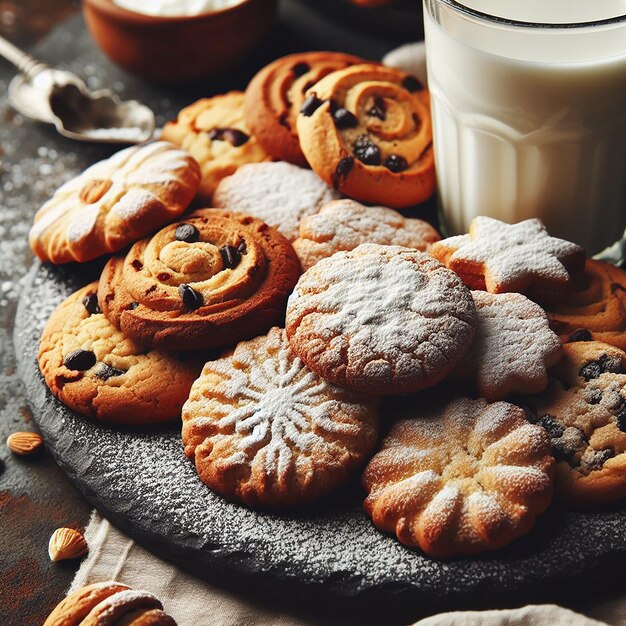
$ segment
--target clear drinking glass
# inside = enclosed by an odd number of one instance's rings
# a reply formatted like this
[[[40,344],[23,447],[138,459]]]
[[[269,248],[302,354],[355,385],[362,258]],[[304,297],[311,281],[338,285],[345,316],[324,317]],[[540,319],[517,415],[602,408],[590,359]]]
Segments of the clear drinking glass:
[[[475,215],[486,215],[510,222],[539,216],[553,235],[576,241],[593,254],[620,237],[626,226],[626,0],[447,0],[423,0],[428,72],[432,103],[435,152],[442,226],[448,235],[465,233]]]

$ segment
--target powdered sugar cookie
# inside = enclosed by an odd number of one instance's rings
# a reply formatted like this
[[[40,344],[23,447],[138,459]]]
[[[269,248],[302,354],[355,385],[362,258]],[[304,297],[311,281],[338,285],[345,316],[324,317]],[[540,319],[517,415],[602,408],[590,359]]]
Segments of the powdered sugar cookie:
[[[363,476],[363,483],[368,493],[364,506],[378,529],[394,533],[403,544],[420,548],[429,555],[440,557],[474,554],[500,548],[530,531],[537,516],[546,509],[552,498],[552,476],[554,463],[546,432],[528,422],[522,409],[506,402],[488,403],[483,399],[458,398],[424,409],[417,403],[394,424],[381,449],[370,462]]]
[[[345,199],[328,203],[316,214],[303,218],[300,223],[299,236],[293,243],[304,271],[323,258],[331,256],[337,252],[352,250],[362,243],[374,243],[388,245],[397,245],[427,251],[431,244],[440,239],[439,234],[430,224],[421,220],[406,218],[396,211],[385,207],[368,207],[352,200]]]
[[[626,497],[626,352],[610,345],[594,341],[564,344],[564,357],[551,371],[551,382],[545,393],[524,398],[530,419],[543,427],[549,435],[554,455],[557,461],[556,476],[557,491],[562,499],[577,506],[596,506],[616,501]]]
[[[59,264],[75,261],[85,262],[106,254],[113,253],[142,238],[155,229],[180,215],[187,207],[198,189],[200,174],[198,164],[189,154],[166,142],[155,142],[122,150],[111,157],[94,165],[61,187],[55,194],[36,214],[29,238],[31,249],[41,260]]]
[[[198,194],[199,198],[205,202],[209,202],[220,180],[232,174],[243,164],[265,161],[270,158],[251,133],[244,120],[243,104],[244,93],[235,91],[223,95],[202,99],[180,111],[176,121],[166,124],[163,130],[162,139],[173,142],[190,152],[200,165],[202,177]]]
[[[200,478],[212,489],[225,497],[241,501],[250,506],[287,507],[317,499],[343,483],[373,450],[377,435],[377,400],[362,397],[330,384],[308,369],[294,353],[282,329],[272,328],[268,334],[238,345],[231,356],[207,363],[201,376],[194,385],[184,409],[182,436],[186,455],[194,460]]]
[[[371,393],[390,394],[413,391],[436,384],[454,368],[470,345],[474,334],[475,309],[471,294],[459,277],[427,254],[408,248],[363,243],[351,252],[340,252],[329,258],[323,259],[303,274],[288,302],[286,324],[287,335],[296,353],[314,371],[329,381],[348,388]]]
[[[512,393],[538,393],[544,390],[549,382],[546,367],[554,365],[561,357],[561,343],[557,335],[550,329],[547,317],[542,308],[524,296],[516,293],[492,294],[482,291],[472,291],[477,313],[475,338],[470,348],[455,371],[456,376],[471,382],[480,395],[491,401],[504,399]]]
[[[330,188],[313,172],[285,162],[274,162],[247,165],[238,169],[236,173],[222,181],[217,188],[213,200],[213,206],[246,213],[259,218],[278,230],[291,242],[298,237],[299,222],[302,218],[318,212],[322,206],[341,195]]]
[[[530,219],[511,225],[488,217],[478,216],[472,222],[469,234],[448,238],[433,245],[430,253],[451,269],[458,273],[470,288],[486,290],[492,293],[519,292],[541,300],[552,300],[570,288],[571,275],[583,270],[585,259],[584,250],[576,244],[549,236],[540,219]]]
[[[563,341],[601,341],[615,346],[623,350],[626,350],[626,272],[608,263],[587,259],[584,271],[574,279],[572,291],[567,297],[550,306],[548,312],[552,327],[560,336]]]

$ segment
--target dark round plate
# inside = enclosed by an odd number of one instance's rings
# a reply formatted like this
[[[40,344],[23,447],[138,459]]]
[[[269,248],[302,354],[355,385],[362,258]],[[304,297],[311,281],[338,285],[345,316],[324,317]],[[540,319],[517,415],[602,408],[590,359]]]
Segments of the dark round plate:
[[[342,610],[361,622],[379,619],[388,624],[433,611],[463,607],[497,606],[540,599],[558,600],[564,591],[589,593],[593,585],[603,586],[623,575],[626,552],[626,508],[580,513],[552,509],[542,516],[533,532],[505,549],[486,557],[438,562],[400,545],[396,540],[377,532],[361,509],[362,494],[356,481],[333,497],[311,507],[289,515],[256,512],[228,502],[213,494],[200,482],[191,463],[184,457],[177,426],[162,430],[145,431],[107,427],[73,414],[51,396],[41,377],[36,360],[39,336],[51,311],[74,290],[97,275],[97,268],[54,268],[34,266],[19,303],[15,337],[21,377],[24,381],[35,419],[55,459],[90,502],[112,522],[155,553],[211,581],[301,607]]]

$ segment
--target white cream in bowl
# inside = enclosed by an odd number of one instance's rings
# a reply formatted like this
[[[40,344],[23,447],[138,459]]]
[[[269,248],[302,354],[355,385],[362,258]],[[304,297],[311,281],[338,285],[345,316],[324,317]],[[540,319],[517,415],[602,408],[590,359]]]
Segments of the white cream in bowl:
[[[192,16],[219,10],[227,8],[241,3],[244,0],[113,0],[114,4],[120,7],[133,12],[151,16],[170,17]]]

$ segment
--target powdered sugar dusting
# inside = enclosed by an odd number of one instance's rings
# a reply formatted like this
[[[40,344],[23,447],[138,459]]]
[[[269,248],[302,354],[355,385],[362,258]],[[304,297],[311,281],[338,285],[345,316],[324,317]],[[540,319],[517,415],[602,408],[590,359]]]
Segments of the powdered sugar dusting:
[[[248,213],[263,220],[269,225],[276,228],[291,241],[298,237],[300,220],[304,217],[317,213],[323,205],[340,196],[313,172],[285,162],[252,163],[240,167],[235,174],[221,181],[213,197],[213,205],[235,211]]]
[[[363,244],[350,252],[342,252],[319,262],[301,277],[287,305],[287,333],[297,353],[309,366],[337,384],[383,393],[397,393],[430,385],[441,379],[462,356],[473,336],[475,310],[471,296],[458,277],[427,254],[406,248],[373,244]]]
[[[511,393],[537,393],[544,390],[548,382],[546,367],[555,364],[561,354],[561,342],[555,333],[550,329],[547,317],[543,309],[521,294],[492,294],[481,291],[473,291],[472,295],[477,309],[476,333],[473,343],[455,371],[455,376],[471,381],[481,395],[490,400],[504,399]]]

